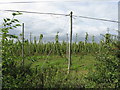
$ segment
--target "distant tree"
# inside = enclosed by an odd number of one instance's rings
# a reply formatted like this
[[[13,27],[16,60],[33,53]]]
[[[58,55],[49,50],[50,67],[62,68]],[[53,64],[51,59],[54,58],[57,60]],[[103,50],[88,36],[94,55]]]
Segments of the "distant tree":
[[[43,38],[43,34],[40,34],[39,41],[39,43],[41,43]]]
[[[57,36],[56,34],[55,39],[56,43],[60,42],[59,41],[59,34],[58,36],[59,32],[57,32]]]
[[[86,31],[85,39],[85,43],[89,42],[88,41],[88,33]]]

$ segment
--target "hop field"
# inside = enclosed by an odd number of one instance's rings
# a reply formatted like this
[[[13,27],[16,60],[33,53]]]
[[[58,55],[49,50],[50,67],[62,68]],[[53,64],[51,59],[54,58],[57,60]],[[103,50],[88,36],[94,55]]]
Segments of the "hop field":
[[[3,80],[2,87],[5,88],[55,88],[119,88],[120,85],[119,72],[120,48],[119,42],[114,40],[110,38],[112,36],[108,33],[107,32],[104,36],[105,40],[101,40],[98,44],[94,40],[94,36],[91,43],[88,42],[88,38],[89,34],[87,32],[85,37],[85,41],[74,42],[71,44],[72,48],[71,50],[72,56],[72,60],[70,69],[70,73],[68,73],[68,42],[62,41],[61,43],[59,40],[59,34],[57,33],[55,37],[55,41],[53,42],[43,43],[42,40],[45,36],[42,34],[40,34],[39,42],[37,42],[36,37],[34,38],[33,42],[30,41],[22,37],[23,43],[18,36],[9,34],[9,30],[17,27],[21,25],[16,23],[20,22],[16,19],[13,17],[22,13],[17,12],[16,14],[14,13],[12,19],[8,19],[8,18],[4,19],[3,26],[3,28],[1,28],[2,34],[2,82]],[[112,48],[117,48],[117,51],[116,49]],[[16,39],[17,41],[14,40]]]

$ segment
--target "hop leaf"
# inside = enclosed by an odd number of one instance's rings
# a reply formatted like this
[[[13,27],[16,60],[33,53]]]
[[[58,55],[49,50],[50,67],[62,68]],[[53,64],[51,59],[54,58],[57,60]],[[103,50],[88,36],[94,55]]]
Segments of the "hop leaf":
[[[19,22],[17,19],[14,19],[14,21]]]
[[[11,21],[9,20],[11,19],[7,18],[6,17],[7,21]]]
[[[20,24],[16,24],[16,26],[22,26]]]
[[[16,13],[12,13],[13,16],[18,15]]]
[[[4,22],[7,22],[6,18],[5,20],[4,18]]]

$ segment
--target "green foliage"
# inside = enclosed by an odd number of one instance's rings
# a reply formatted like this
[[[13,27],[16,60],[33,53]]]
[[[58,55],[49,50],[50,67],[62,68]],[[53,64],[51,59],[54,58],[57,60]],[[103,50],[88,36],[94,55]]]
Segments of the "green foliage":
[[[39,43],[42,43],[43,35],[44,34],[40,34],[39,41]]]
[[[105,40],[106,44],[109,44],[110,43],[110,39],[111,35],[107,33],[106,35],[105,33]]]
[[[16,68],[16,65],[15,60],[16,56],[14,55],[15,54],[11,55],[13,52],[11,50],[13,47],[14,49],[13,44],[13,40],[8,39],[11,38],[19,38],[17,36],[9,34],[9,30],[12,29],[13,29],[19,25],[15,23],[19,22],[18,21],[17,19],[14,19],[15,14],[14,14],[12,19],[6,18],[2,20],[4,20],[2,28],[1,27],[2,38],[1,43],[2,41],[2,67],[3,81],[3,86],[5,81],[6,82],[7,81],[6,78],[11,77],[9,80],[8,78],[8,82],[10,82],[11,78],[12,80],[12,75],[9,74],[14,74],[14,68]]]
[[[86,44],[88,40],[88,33],[86,31],[85,42]]]
[[[94,37],[96,36],[92,36],[92,43],[95,43]]]
[[[22,12],[21,14],[18,10],[16,13],[12,13],[13,16],[20,15],[22,15]]]
[[[60,32],[57,32],[57,36],[56,34],[55,39],[56,43],[60,42],[59,41],[59,37],[58,33]]]
[[[93,87],[100,88],[118,88],[120,87],[119,80],[119,75],[120,77],[119,70],[119,57],[118,59],[115,55],[115,52],[110,49],[111,48],[108,44],[107,42],[107,46],[105,46],[103,51],[99,52],[96,53],[96,58],[99,62],[97,65],[96,69],[98,70],[95,72],[89,73],[88,79],[91,81],[95,82],[97,84]]]

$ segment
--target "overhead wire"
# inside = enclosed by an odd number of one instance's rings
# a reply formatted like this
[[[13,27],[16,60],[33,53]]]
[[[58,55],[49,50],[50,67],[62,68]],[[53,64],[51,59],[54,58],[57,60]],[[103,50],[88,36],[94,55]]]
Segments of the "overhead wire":
[[[54,2],[52,1],[27,1],[25,2],[0,2],[0,4],[12,4],[21,3],[19,4],[28,3],[36,3],[49,2]]]
[[[91,17],[85,16],[81,16],[73,15],[74,17],[78,17],[83,18],[96,20],[105,21],[109,22],[120,23],[120,22],[112,20],[104,19]]]
[[[1,11],[2,11],[15,12],[17,12],[28,13],[39,14],[43,14],[56,15],[65,16],[69,16],[69,14],[65,14],[53,13],[45,13],[39,12],[27,11],[15,10],[0,10]]]
[[[70,16],[70,14],[66,14],[54,13],[46,13],[38,12],[28,11],[14,10],[0,10],[1,11],[15,12],[29,13],[36,14],[41,14],[45,15],[43,14],[50,15],[55,15],[58,16],[56,15],[63,16]],[[73,20],[75,18],[79,18],[77,17],[82,18],[88,19],[95,20],[103,21],[116,23],[120,23],[119,21],[111,20],[98,18],[91,17],[87,16],[83,16],[73,15]]]
[[[66,16],[70,16],[70,14],[66,14],[52,13],[46,13],[38,12],[28,11],[14,10],[0,10],[1,11],[15,12],[19,12],[28,13],[38,14],[42,14],[55,15]],[[111,20],[106,19],[96,18],[92,17],[84,16],[73,15],[73,17],[78,17],[88,19],[96,20],[103,21],[116,23],[120,23],[119,21]]]
[[[58,1],[53,1],[47,0],[49,1],[32,1],[20,2],[21,1],[15,2],[0,2],[0,4],[13,4],[20,3],[18,4],[29,3],[38,3],[51,2],[81,2],[78,0],[70,0]]]

